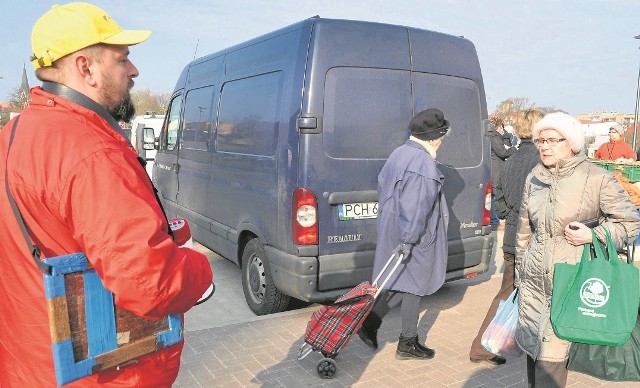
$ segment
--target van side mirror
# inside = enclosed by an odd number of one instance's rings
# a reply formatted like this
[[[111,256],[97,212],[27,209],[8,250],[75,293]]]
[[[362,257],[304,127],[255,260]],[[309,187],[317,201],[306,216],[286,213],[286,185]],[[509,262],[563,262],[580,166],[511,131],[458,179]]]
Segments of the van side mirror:
[[[155,136],[154,130],[153,128],[145,127],[143,131],[143,143],[142,148],[145,150],[154,150],[156,141]]]

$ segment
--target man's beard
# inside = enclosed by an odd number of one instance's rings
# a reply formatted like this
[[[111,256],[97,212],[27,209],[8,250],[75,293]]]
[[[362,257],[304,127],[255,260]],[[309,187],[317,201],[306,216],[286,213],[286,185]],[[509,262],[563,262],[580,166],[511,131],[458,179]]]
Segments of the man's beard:
[[[127,92],[123,100],[115,107],[109,112],[116,120],[116,121],[129,122],[132,120],[135,114],[135,107],[131,98],[131,94]]]

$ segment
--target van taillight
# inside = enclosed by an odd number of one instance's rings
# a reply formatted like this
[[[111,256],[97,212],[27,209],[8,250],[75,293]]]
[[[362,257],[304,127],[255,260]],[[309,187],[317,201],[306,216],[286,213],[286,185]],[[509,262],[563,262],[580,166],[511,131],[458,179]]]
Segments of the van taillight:
[[[303,188],[296,188],[293,193],[293,240],[294,244],[305,245],[318,244],[318,239],[317,204],[315,196],[310,190]]]
[[[485,194],[485,202],[483,214],[483,218],[482,220],[483,226],[487,226],[490,225],[491,209],[491,204],[492,185],[491,181],[489,181],[486,187]]]

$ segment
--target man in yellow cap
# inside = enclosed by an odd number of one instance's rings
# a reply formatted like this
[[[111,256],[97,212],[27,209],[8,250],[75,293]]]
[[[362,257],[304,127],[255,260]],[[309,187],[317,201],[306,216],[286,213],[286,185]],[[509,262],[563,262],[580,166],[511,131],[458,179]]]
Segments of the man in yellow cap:
[[[212,272],[206,256],[194,250],[178,247],[171,238],[165,216],[144,169],[116,120],[123,106],[130,105],[129,91],[139,73],[129,58],[129,47],[142,42],[150,36],[150,31],[124,30],[103,10],[90,4],[77,2],[53,7],[36,22],[32,30],[33,65],[43,86],[31,88],[31,104],[0,131],[0,175],[5,182],[5,188],[0,195],[0,257],[2,301],[0,306],[3,328],[0,332],[0,387],[28,387],[53,386],[56,382],[51,337],[62,333],[50,333],[48,311],[42,272],[47,270],[28,247],[30,241],[41,253],[40,258],[51,258],[78,252],[85,254],[106,288],[115,295],[115,305],[143,318],[156,319],[172,314],[181,314],[190,309],[212,282]],[[105,370],[73,382],[68,386],[170,386],[177,376],[183,343],[178,342],[121,366]],[[20,228],[20,215],[26,227]]]

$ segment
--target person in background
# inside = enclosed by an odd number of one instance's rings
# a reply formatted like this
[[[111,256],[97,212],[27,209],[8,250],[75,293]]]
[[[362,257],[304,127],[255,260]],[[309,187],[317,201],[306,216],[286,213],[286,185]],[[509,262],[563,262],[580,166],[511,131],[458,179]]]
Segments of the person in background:
[[[519,138],[515,132],[514,127],[511,125],[506,125],[504,128],[506,134],[509,136],[510,140],[512,146],[518,147],[520,142]]]
[[[489,135],[491,144],[491,177],[492,183],[494,186],[500,177],[502,168],[506,159],[512,155],[516,150],[517,148],[512,145],[511,138],[504,128],[504,123],[502,119],[495,115],[490,118],[495,129],[489,131]],[[494,201],[495,196],[492,190],[491,201],[492,199],[491,212],[491,217],[490,224],[495,231],[501,222],[495,210]]]
[[[560,262],[574,264],[580,261],[584,244],[592,242],[592,230],[580,221],[598,217],[600,222],[593,230],[599,240],[605,241],[604,228],[608,229],[617,249],[622,249],[629,239],[636,236],[640,228],[640,217],[629,197],[611,173],[587,161],[584,151],[584,134],[580,121],[564,113],[549,113],[534,125],[532,135],[538,150],[541,163],[535,166],[525,181],[516,236],[516,274],[514,284],[519,290],[520,297],[518,326],[515,335],[516,343],[527,354],[527,378],[530,387],[562,387],[566,385],[568,371],[566,365],[570,342],[557,338],[550,322],[550,303],[553,291],[554,264]]]
[[[529,173],[540,161],[538,151],[531,138],[533,125],[543,117],[544,113],[537,109],[529,109],[520,113],[516,121],[515,132],[520,141],[520,147],[506,160],[499,179],[494,186],[496,213],[505,220],[505,228],[502,247],[504,260],[504,268],[501,286],[491,304],[477,334],[472,343],[469,354],[470,360],[475,363],[486,362],[496,365],[505,364],[505,359],[486,350],[481,343],[482,335],[495,315],[500,302],[507,299],[513,290],[515,271],[514,265],[516,232],[518,217],[518,212],[521,206],[524,183]]]
[[[594,158],[598,159],[615,161],[620,162],[636,161],[636,154],[631,145],[625,142],[623,138],[624,130],[620,124],[616,123],[609,128],[609,142],[603,143],[594,154]]]
[[[421,344],[417,332],[421,297],[436,292],[444,283],[448,253],[447,232],[449,216],[443,188],[444,176],[437,167],[436,154],[450,125],[439,109],[431,108],[417,113],[410,123],[411,136],[404,144],[393,151],[378,176],[379,209],[377,223],[377,233],[378,237],[374,261],[373,278],[377,277],[392,254],[402,254],[403,262],[391,276],[382,294],[378,297],[372,312],[367,316],[358,334],[365,343],[374,349],[378,348],[377,333],[383,318],[391,308],[399,304],[402,323],[402,328],[396,351],[396,359],[429,359],[435,356],[436,351]]]
[[[31,89],[29,106],[7,124],[0,134],[0,174],[11,193],[28,229],[28,237],[41,252],[42,259],[80,252],[85,254],[106,288],[114,294],[115,305],[144,318],[155,319],[188,311],[212,283],[212,271],[206,256],[192,249],[178,247],[170,235],[167,221],[148,176],[114,117],[124,120],[130,99],[130,91],[139,72],[129,58],[129,47],[145,41],[152,33],[144,30],[124,30],[102,9],[87,3],[76,2],[64,5],[55,5],[37,20],[32,31],[33,66],[42,85]],[[3,269],[0,284],[3,295],[0,312],[5,327],[0,333],[0,387],[48,387],[56,385],[47,303],[42,273],[31,255],[12,209],[6,189],[0,193],[0,265]],[[139,358],[125,366],[109,369],[83,378],[64,386],[169,387],[177,377],[183,344],[181,342]]]

